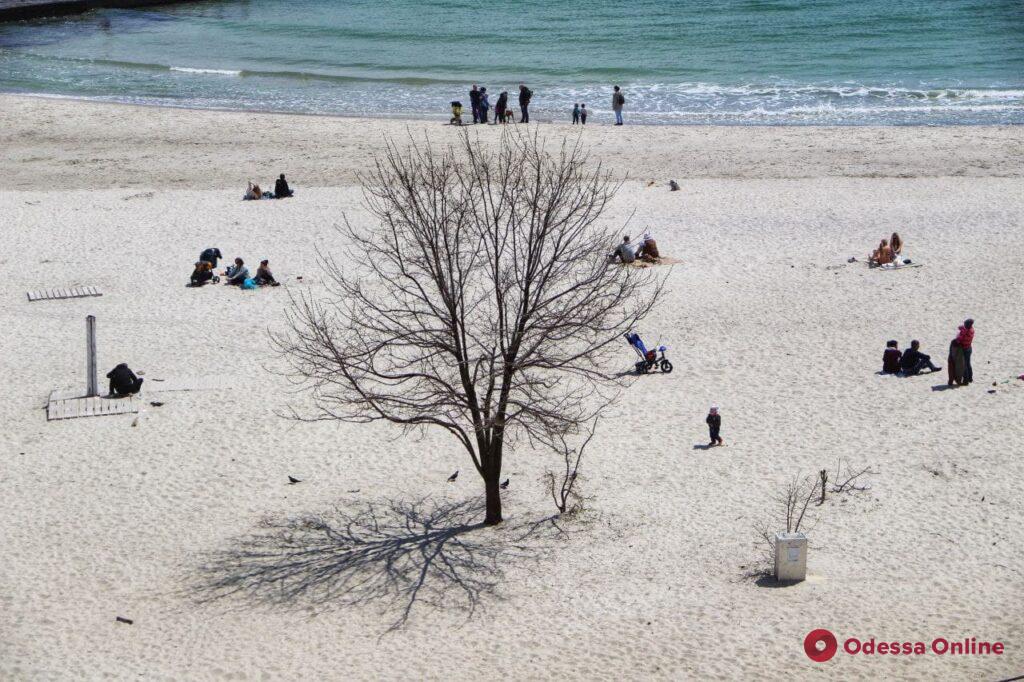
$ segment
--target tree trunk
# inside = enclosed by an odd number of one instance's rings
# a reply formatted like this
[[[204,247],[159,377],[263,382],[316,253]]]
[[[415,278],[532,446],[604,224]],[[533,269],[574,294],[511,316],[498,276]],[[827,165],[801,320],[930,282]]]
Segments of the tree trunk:
[[[502,522],[502,509],[499,484],[500,470],[488,471],[485,476],[486,514],[484,522],[485,525],[496,525]]]

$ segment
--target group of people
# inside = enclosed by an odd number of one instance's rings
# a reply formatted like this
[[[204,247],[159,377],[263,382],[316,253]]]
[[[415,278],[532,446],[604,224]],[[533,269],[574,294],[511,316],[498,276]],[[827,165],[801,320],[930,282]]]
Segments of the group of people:
[[[891,340],[886,343],[886,348],[883,354],[883,366],[882,373],[887,374],[899,374],[905,376],[913,376],[918,374],[926,368],[933,372],[943,369],[933,364],[929,355],[922,353],[920,349],[920,342],[916,340],[911,341],[910,348],[900,352],[897,340]]]
[[[488,123],[492,106],[487,88],[473,84],[469,94],[473,123]],[[502,91],[494,105],[493,124],[515,123],[514,111],[508,101],[509,95],[507,91]],[[525,84],[519,84],[518,101],[520,112],[519,123],[529,123],[529,108],[533,93]],[[626,102],[625,95],[617,84],[613,89],[611,105],[615,116],[615,125],[623,125],[623,113]],[[586,125],[588,113],[585,103],[575,103],[572,112],[572,123]],[[454,125],[462,125],[462,112],[463,106],[460,101],[451,101],[452,115],[450,122]]]
[[[625,235],[623,240],[608,257],[610,261],[617,261],[627,264],[640,260],[652,263],[658,263],[661,257],[656,242],[648,230],[639,242],[632,242],[630,235]]]
[[[209,283],[218,283],[223,278],[224,284],[236,286],[245,289],[252,289],[264,286],[279,286],[279,282],[275,278],[269,266],[269,260],[262,260],[253,277],[242,258],[235,258],[233,264],[229,266],[218,276],[215,271],[218,261],[223,258],[219,248],[213,247],[204,250],[196,263],[188,286],[199,287]]]
[[[473,123],[488,123],[492,106],[486,87],[479,87],[474,83],[469,94]],[[491,122],[496,124],[515,123],[514,111],[509,104],[509,95],[508,91],[502,91],[494,104],[494,114]],[[519,123],[529,123],[529,106],[533,95],[532,91],[524,84],[519,84],[518,101],[520,112]],[[462,124],[461,115],[462,107],[461,102],[452,102],[453,124]]]
[[[974,319],[967,319],[958,329],[956,337],[950,342],[948,360],[948,387],[968,385],[973,382],[973,371],[971,365],[971,358],[974,333]],[[927,369],[933,372],[941,371],[942,367],[936,366],[931,360],[930,356],[921,352],[919,340],[913,340],[907,350],[901,352],[897,340],[889,340],[883,355],[882,374],[897,374],[905,376],[914,376]]]
[[[258,184],[249,181],[243,200],[276,199],[288,198],[293,196],[294,192],[289,186],[283,172],[275,182],[275,187],[273,192],[263,191]]]
[[[903,255],[903,243],[901,237],[897,232],[893,232],[889,240],[883,238],[877,248],[870,253],[868,260],[869,266],[879,266],[893,264],[898,265],[911,262]]]

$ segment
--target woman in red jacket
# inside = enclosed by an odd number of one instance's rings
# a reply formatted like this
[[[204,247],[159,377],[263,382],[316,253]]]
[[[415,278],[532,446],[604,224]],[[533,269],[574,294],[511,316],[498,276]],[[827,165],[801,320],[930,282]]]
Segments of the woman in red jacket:
[[[962,326],[959,327],[959,332],[956,340],[959,346],[963,348],[964,358],[964,366],[963,381],[964,385],[968,385],[973,382],[973,374],[971,360],[972,345],[974,336],[973,319],[967,319]]]
[[[974,334],[973,319],[967,319],[958,329],[958,336],[950,343],[949,370],[948,385],[969,385],[973,380],[973,373],[971,365],[971,356]]]

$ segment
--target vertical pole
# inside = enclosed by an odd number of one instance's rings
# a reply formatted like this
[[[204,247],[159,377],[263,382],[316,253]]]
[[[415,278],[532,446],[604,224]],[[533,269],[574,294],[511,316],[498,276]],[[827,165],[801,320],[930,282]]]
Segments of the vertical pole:
[[[95,327],[96,318],[92,315],[88,315],[86,319],[87,335],[87,397],[94,397],[99,395],[98,384],[96,356],[96,350]]]

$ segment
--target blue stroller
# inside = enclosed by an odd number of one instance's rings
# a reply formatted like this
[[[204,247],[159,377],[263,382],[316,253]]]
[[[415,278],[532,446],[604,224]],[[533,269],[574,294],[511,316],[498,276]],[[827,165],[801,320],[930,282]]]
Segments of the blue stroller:
[[[665,356],[666,346],[660,345],[655,349],[648,350],[643,342],[637,333],[633,332],[624,335],[628,342],[641,359],[634,364],[637,374],[645,374],[651,371],[656,367],[663,373],[671,373],[673,369],[673,365]]]

